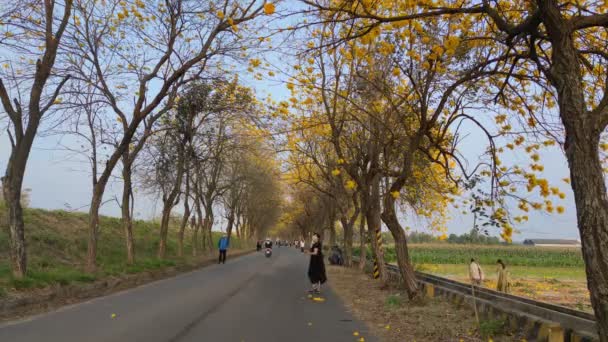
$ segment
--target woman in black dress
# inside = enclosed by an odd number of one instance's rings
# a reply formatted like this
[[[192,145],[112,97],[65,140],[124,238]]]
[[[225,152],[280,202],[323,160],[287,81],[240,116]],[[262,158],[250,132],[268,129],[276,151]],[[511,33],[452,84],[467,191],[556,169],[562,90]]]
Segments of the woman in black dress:
[[[327,281],[325,269],[322,251],[322,247],[320,241],[320,234],[315,233],[312,238],[312,245],[309,252],[311,256],[310,261],[308,272],[308,276],[312,284],[312,289],[308,292],[315,293],[320,293],[321,285]]]

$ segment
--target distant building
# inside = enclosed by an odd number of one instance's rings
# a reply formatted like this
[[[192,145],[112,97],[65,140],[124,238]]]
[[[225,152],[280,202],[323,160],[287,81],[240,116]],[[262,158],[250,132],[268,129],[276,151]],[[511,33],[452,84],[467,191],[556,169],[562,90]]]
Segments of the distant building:
[[[542,247],[581,247],[581,243],[579,240],[557,239],[526,239],[523,243],[524,245]]]

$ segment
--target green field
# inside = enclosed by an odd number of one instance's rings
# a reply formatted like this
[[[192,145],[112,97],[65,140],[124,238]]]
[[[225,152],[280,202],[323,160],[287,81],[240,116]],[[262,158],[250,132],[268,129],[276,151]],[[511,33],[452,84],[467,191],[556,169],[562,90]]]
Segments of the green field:
[[[562,281],[584,281],[586,277],[584,268],[572,267],[548,267],[526,266],[509,266],[508,269],[512,278],[520,278],[542,280],[558,279]],[[445,276],[451,278],[464,279],[468,278],[468,264],[417,264],[416,269],[422,272]],[[482,268],[490,277],[495,273],[497,268],[495,264],[481,264]]]
[[[495,264],[497,259],[502,259],[508,266],[562,267],[584,268],[584,265],[580,249],[575,248],[531,247],[526,246],[466,245],[446,244],[414,244],[409,246],[411,260],[415,264],[468,264],[471,258],[475,258],[480,264]],[[385,255],[386,261],[390,263],[396,261],[395,249],[388,246],[385,250]],[[356,249],[356,254],[358,254],[358,249]]]
[[[67,284],[77,282],[90,282],[100,277],[139,272],[183,264],[191,264],[197,260],[191,256],[191,237],[188,231],[185,240],[185,258],[177,258],[177,235],[175,227],[170,227],[167,251],[168,257],[164,260],[157,259],[156,255],[159,238],[159,224],[155,222],[136,220],[133,225],[136,250],[136,265],[127,265],[123,234],[120,219],[111,217],[101,217],[98,247],[98,258],[99,272],[94,275],[83,273],[83,264],[87,249],[87,213],[72,213],[60,210],[50,211],[39,209],[26,209],[24,214],[28,252],[28,277],[18,280],[12,278],[10,269],[7,231],[5,225],[5,210],[0,205],[0,297],[11,291],[42,287],[55,284]],[[231,248],[239,248],[246,247],[236,237],[231,240]],[[217,242],[220,233],[214,233],[214,238]]]
[[[490,288],[496,288],[497,269],[496,260],[501,258],[507,265],[510,276],[511,292],[514,294],[569,307],[585,311],[591,311],[590,303],[583,260],[580,249],[570,248],[552,248],[520,246],[486,245],[462,245],[442,243],[433,244],[414,244],[409,246],[410,256],[416,270],[445,277],[467,283],[469,282],[468,266],[471,258],[477,259],[487,276],[483,286]],[[395,250],[390,246],[385,249],[386,262],[396,263]],[[359,254],[356,248],[355,255]]]

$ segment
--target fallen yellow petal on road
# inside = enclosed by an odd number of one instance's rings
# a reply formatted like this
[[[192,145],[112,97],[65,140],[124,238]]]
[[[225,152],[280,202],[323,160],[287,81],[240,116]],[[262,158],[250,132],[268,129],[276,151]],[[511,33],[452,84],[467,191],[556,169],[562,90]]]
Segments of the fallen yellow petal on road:
[[[359,336],[359,332],[355,331],[353,334],[353,336]]]
[[[116,318],[117,315],[114,313],[112,313],[111,316],[112,319]]]

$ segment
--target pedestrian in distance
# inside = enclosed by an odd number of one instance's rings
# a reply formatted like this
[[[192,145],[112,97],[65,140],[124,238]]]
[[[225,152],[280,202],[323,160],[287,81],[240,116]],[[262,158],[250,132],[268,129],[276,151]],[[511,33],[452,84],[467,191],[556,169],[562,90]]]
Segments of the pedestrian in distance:
[[[258,239],[256,246],[256,251],[260,251],[262,247],[261,241],[259,240]]]
[[[228,250],[229,245],[229,241],[228,237],[224,234],[219,240],[218,243],[219,255],[219,259],[218,264],[220,263],[225,264],[226,260],[227,248]]]
[[[305,241],[302,239],[300,242],[300,248],[302,253],[304,253],[305,249]]]
[[[321,289],[321,285],[327,281],[326,275],[322,250],[322,246],[320,240],[320,234],[314,233],[312,239],[312,245],[308,254],[310,254],[310,262],[308,272],[308,276],[310,281],[312,285],[312,289],[308,292],[312,293],[319,294]]]
[[[497,270],[498,274],[497,287],[497,291],[507,293],[509,293],[510,289],[509,278],[509,274],[507,269],[506,266],[501,259],[497,259]]]
[[[476,261],[473,257],[469,266],[469,273],[472,284],[479,286],[480,286],[485,278],[484,272],[483,271],[481,267]]]

